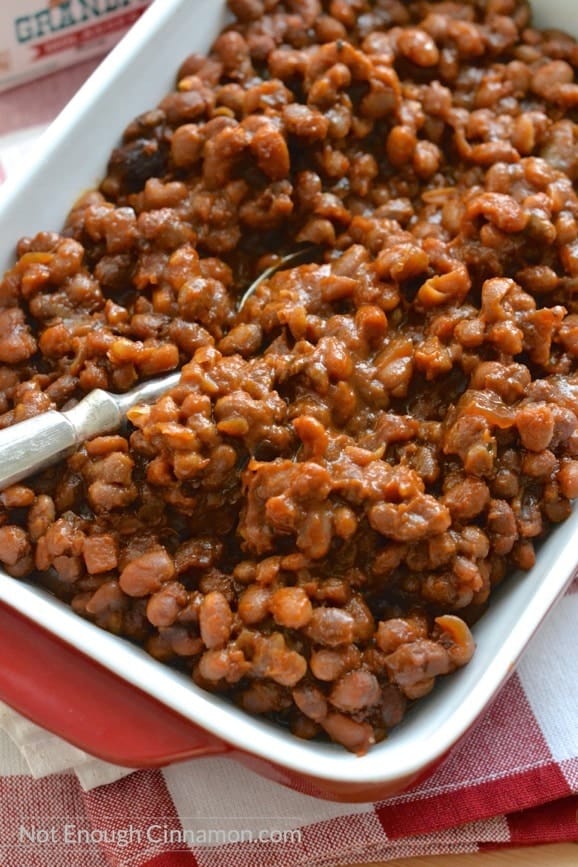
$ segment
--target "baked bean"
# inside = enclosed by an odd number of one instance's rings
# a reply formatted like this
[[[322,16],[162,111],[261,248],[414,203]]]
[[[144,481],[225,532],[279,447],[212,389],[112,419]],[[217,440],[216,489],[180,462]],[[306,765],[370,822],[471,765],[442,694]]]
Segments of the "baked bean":
[[[241,707],[251,714],[265,714],[279,711],[287,708],[291,703],[291,697],[286,690],[273,681],[253,681],[250,686],[238,695],[238,700]]]
[[[35,495],[33,490],[23,485],[13,485],[5,489],[0,495],[0,501],[7,510],[31,506],[34,503]]]
[[[354,627],[354,619],[350,613],[337,608],[321,607],[314,609],[311,619],[306,629],[306,633],[313,642],[330,647],[334,647],[351,643],[353,639]]]
[[[420,637],[425,637],[427,630],[424,624],[414,620],[407,620],[399,618],[393,618],[386,621],[381,621],[378,625],[378,629],[375,637],[378,647],[387,654],[392,652],[402,645]]]
[[[171,579],[174,573],[174,562],[166,550],[162,546],[158,546],[131,561],[123,568],[119,578],[120,587],[127,595],[135,597],[142,597],[158,591],[165,582]]]
[[[551,411],[548,406],[534,406],[521,408],[516,415],[516,423],[523,446],[537,453],[549,447],[554,432],[554,419]]]
[[[358,669],[345,674],[335,683],[329,697],[330,703],[339,710],[348,713],[355,713],[373,706],[379,702],[381,697],[380,687],[376,677],[369,672],[362,669]]]
[[[343,744],[347,749],[360,755],[366,753],[370,746],[376,741],[371,726],[366,722],[361,723],[354,720],[350,717],[343,714],[335,713],[329,713],[321,722],[322,727],[331,738],[336,741]]]
[[[442,532],[450,526],[451,518],[448,509],[434,498],[429,495],[418,494],[406,503],[401,504],[383,503],[373,506],[369,514],[369,520],[372,527],[383,535],[401,542],[412,542],[429,535]]]
[[[120,588],[118,582],[114,580],[110,580],[100,585],[90,597],[86,604],[86,612],[93,615],[108,614],[112,612],[122,611],[128,608],[129,600]]]
[[[205,596],[201,604],[199,612],[199,623],[201,636],[207,648],[214,649],[223,646],[229,639],[232,623],[232,613],[226,598],[218,591],[212,591]]]
[[[26,532],[20,527],[7,525],[0,528],[0,561],[8,566],[14,566],[20,560],[27,555],[30,549],[30,543]]]
[[[268,588],[257,585],[251,585],[239,596],[238,605],[238,613],[243,622],[248,625],[255,625],[262,621],[269,613],[269,608],[271,597],[271,592]]]
[[[250,143],[251,152],[255,155],[259,167],[271,180],[281,180],[289,174],[290,166],[290,159],[286,141],[277,129],[270,127],[261,127],[255,134]]]
[[[425,683],[427,692],[432,678],[438,675],[447,673],[450,667],[450,660],[448,651],[440,645],[428,639],[418,639],[402,645],[385,659],[385,665],[393,681],[407,694],[414,686]]]
[[[397,46],[399,51],[413,63],[421,67],[428,67],[435,66],[439,61],[439,51],[434,41],[428,33],[419,29],[405,28],[400,34],[397,40]]]
[[[442,643],[448,652],[450,660],[454,665],[459,666],[465,665],[471,658],[475,649],[475,644],[471,633],[466,623],[460,618],[453,615],[443,615],[435,619],[435,623],[441,631],[440,643]]]
[[[296,651],[287,648],[286,641],[281,633],[272,633],[266,637],[262,636],[257,640],[252,660],[252,671],[255,676],[266,677],[283,686],[293,687],[305,676],[307,669],[307,663],[304,657]]]
[[[36,350],[36,342],[30,333],[29,327],[25,322],[23,311],[17,308],[0,309],[0,363],[19,363],[28,359]]]
[[[283,587],[274,593],[269,603],[269,608],[277,624],[289,628],[299,629],[307,626],[313,616],[313,608],[309,599],[303,589],[299,587]]]
[[[161,627],[167,627],[173,624],[181,610],[186,606],[188,599],[187,593],[184,587],[177,582],[168,582],[163,584],[162,588],[150,596],[147,603],[146,614],[148,619],[154,626]]]
[[[240,650],[231,648],[208,650],[201,656],[197,670],[202,679],[206,681],[225,681],[231,684],[238,683],[250,670],[250,665]],[[262,710],[252,709],[253,713],[266,712],[276,708],[268,707]]]
[[[37,542],[39,538],[46,534],[50,526],[54,523],[56,516],[55,504],[51,497],[41,493],[35,500],[30,509],[28,515],[28,531],[33,542]]]
[[[486,483],[480,479],[466,478],[451,487],[449,491],[444,494],[444,503],[451,513],[453,518],[470,519],[480,514],[488,504],[490,499],[490,492]]]
[[[429,179],[437,172],[440,166],[441,158],[441,153],[438,146],[434,143],[426,141],[418,141],[413,156],[413,167],[418,177],[422,179]]]
[[[555,98],[558,92],[558,85],[563,84],[568,84],[574,82],[574,70],[568,63],[562,60],[553,60],[540,66],[534,74],[532,78],[531,85],[534,92],[545,99],[550,99]]]
[[[292,692],[293,699],[301,712],[314,721],[319,722],[326,717],[328,710],[327,700],[322,692],[312,684],[303,683],[297,686]]]
[[[413,159],[417,144],[415,133],[409,128],[402,126],[396,126],[390,131],[386,144],[386,150],[387,156],[391,164],[396,168],[401,168],[407,164]]]
[[[578,488],[578,462],[574,460],[565,460],[562,464],[557,476],[558,481],[562,495],[570,499],[576,499]]]
[[[491,540],[492,538],[494,550],[497,554],[502,556],[509,553],[518,537],[518,529],[514,513],[510,505],[506,502],[502,500],[493,500],[490,504],[488,515],[488,529]]]
[[[318,680],[330,682],[335,681],[346,671],[358,667],[361,660],[361,656],[356,645],[350,645],[345,647],[330,649],[324,648],[320,648],[312,652],[309,663],[312,672]]]

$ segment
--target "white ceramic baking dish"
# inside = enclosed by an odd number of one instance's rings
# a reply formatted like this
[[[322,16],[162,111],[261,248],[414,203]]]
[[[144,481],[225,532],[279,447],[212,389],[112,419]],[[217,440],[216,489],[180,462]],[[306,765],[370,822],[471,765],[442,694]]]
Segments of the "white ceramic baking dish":
[[[490,610],[474,628],[477,650],[472,663],[440,684],[430,696],[418,703],[388,739],[360,758],[335,745],[303,742],[271,724],[248,715],[195,687],[188,679],[154,661],[146,653],[82,620],[45,592],[0,573],[0,650],[4,660],[0,674],[0,696],[36,720],[97,755],[128,765],[168,763],[192,755],[223,751],[282,783],[325,797],[346,800],[370,800],[399,791],[433,768],[470,727],[506,679],[541,621],[571,580],[578,558],[578,515],[576,511],[568,521],[556,529],[539,553],[537,564],[529,573],[511,578],[493,597]],[[138,113],[155,105],[170,87],[180,59],[192,51],[205,51],[223,24],[226,15],[224,0],[158,0],[88,81],[45,134],[37,156],[20,176],[6,183],[0,194],[0,268],[7,268],[13,259],[14,240],[42,229],[58,229],[79,193],[99,182],[111,150],[127,123]],[[578,10],[573,0],[534,0],[538,23],[578,31]]]

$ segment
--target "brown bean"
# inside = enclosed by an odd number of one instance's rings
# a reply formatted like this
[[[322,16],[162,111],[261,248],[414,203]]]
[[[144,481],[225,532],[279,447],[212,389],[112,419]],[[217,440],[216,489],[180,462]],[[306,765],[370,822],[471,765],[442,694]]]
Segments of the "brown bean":
[[[303,683],[293,689],[292,695],[296,705],[306,716],[318,723],[326,717],[328,710],[327,700],[322,692],[317,688],[311,684]]]
[[[202,601],[199,613],[199,625],[201,636],[207,648],[212,649],[224,646],[230,637],[233,617],[229,604],[221,592],[214,591],[207,594]]]
[[[34,503],[35,497],[33,490],[23,485],[13,485],[4,489],[0,496],[0,501],[6,509],[25,508],[30,506]]]
[[[276,591],[270,599],[269,608],[277,624],[288,628],[299,629],[307,626],[313,615],[313,608],[307,595],[301,587],[283,587]]]
[[[172,581],[164,584],[161,589],[151,595],[147,603],[146,614],[148,619],[154,626],[163,627],[171,626],[177,618],[181,610],[184,609],[188,601],[188,595],[183,585]]]
[[[398,39],[397,44],[399,51],[412,62],[421,67],[428,67],[435,66],[439,61],[439,51],[434,41],[429,34],[420,29],[406,28],[402,30]]]
[[[218,681],[223,680],[231,684],[238,683],[250,669],[250,664],[239,649],[228,648],[207,650],[202,656],[198,665],[198,672],[202,678],[208,681]],[[252,712],[260,712],[256,710]]]
[[[578,495],[578,461],[572,460],[568,460],[563,462],[557,475],[557,479],[559,484],[562,495],[570,499],[575,499]]]
[[[417,143],[415,134],[408,128],[401,126],[395,126],[391,131],[388,136],[386,144],[386,150],[387,156],[391,164],[396,168],[401,168],[412,160],[416,149]]]
[[[546,406],[529,406],[518,411],[516,415],[516,423],[523,446],[538,453],[549,447],[554,431],[554,419],[551,410]]]
[[[423,625],[416,621],[399,618],[392,618],[385,621],[380,621],[376,635],[376,642],[379,648],[387,654],[391,653],[403,644],[408,643],[420,637],[425,637]]]
[[[245,624],[250,625],[256,625],[268,616],[271,597],[271,589],[257,585],[251,585],[239,596],[238,607],[238,614]]]
[[[345,674],[335,683],[329,697],[330,703],[339,710],[348,713],[354,713],[372,707],[380,701],[381,691],[376,676],[362,669],[358,669]]]
[[[311,619],[306,629],[306,633],[312,642],[331,647],[352,643],[355,623],[351,614],[338,608],[326,607],[319,607],[314,609]]]
[[[574,81],[574,70],[568,63],[562,60],[552,60],[540,66],[534,74],[531,83],[532,90],[539,95],[547,99],[551,98],[555,91],[556,85],[570,83]]]
[[[0,527],[0,561],[8,566],[13,566],[20,560],[27,555],[30,550],[30,543],[27,535],[25,531],[19,527],[9,525]]]
[[[409,643],[403,644],[386,658],[385,665],[392,681],[398,685],[407,694],[407,689],[425,682],[429,688],[429,681],[438,675],[447,673],[450,669],[450,660],[448,652],[438,644],[428,639],[418,639]],[[407,697],[416,697],[414,693]]]
[[[364,755],[375,741],[371,726],[367,723],[360,723],[342,714],[336,713],[329,713],[321,722],[323,728],[332,740],[343,745],[349,750],[359,755]]]
[[[442,633],[440,640],[448,652],[451,662],[457,666],[462,666],[468,663],[472,657],[475,650],[475,643],[470,630],[465,622],[460,618],[453,615],[443,615],[435,619],[436,624]]]
[[[122,590],[129,596],[138,597],[146,596],[159,590],[164,583],[172,578],[174,574],[174,562],[164,547],[158,546],[128,562],[120,574],[119,583]]]
[[[359,667],[361,655],[356,645],[347,646],[331,649],[323,648],[315,649],[311,654],[309,662],[310,667],[313,674],[318,680],[329,682],[335,681],[348,670]]]

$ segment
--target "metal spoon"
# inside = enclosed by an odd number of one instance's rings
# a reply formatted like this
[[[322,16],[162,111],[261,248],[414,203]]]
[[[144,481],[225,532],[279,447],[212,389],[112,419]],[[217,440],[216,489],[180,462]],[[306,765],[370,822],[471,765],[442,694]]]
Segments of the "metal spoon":
[[[71,455],[81,443],[96,436],[113,432],[120,427],[128,410],[136,404],[152,402],[178,383],[181,373],[177,371],[143,383],[123,394],[114,394],[101,389],[96,389],[86,396],[73,408],[64,412],[51,410],[6,428],[0,431],[0,490],[5,488]],[[240,299],[238,306],[239,311],[261,283],[275,273],[310,257],[315,247],[308,246],[283,257],[280,261],[266,270],[253,282]]]

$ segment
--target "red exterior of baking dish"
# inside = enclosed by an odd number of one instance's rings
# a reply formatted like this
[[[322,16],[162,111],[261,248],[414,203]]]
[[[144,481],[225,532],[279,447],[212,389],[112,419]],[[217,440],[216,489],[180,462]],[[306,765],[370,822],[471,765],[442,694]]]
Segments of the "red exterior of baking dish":
[[[0,681],[0,698],[29,719],[82,749],[107,761],[129,767],[153,767],[188,758],[226,752],[226,745],[157,701],[119,678],[109,671],[9,607],[0,603],[0,656],[11,663],[3,666]]]
[[[126,767],[152,768],[199,757],[225,754],[260,774],[299,791],[318,797],[341,801],[367,801],[386,797],[416,781],[415,775],[398,784],[355,785],[350,782],[330,781],[292,772],[278,765],[234,748],[200,728],[97,663],[11,608],[0,602],[0,657],[10,663],[3,666],[0,681],[0,699],[32,721],[98,758]],[[420,778],[433,771],[434,764]]]

